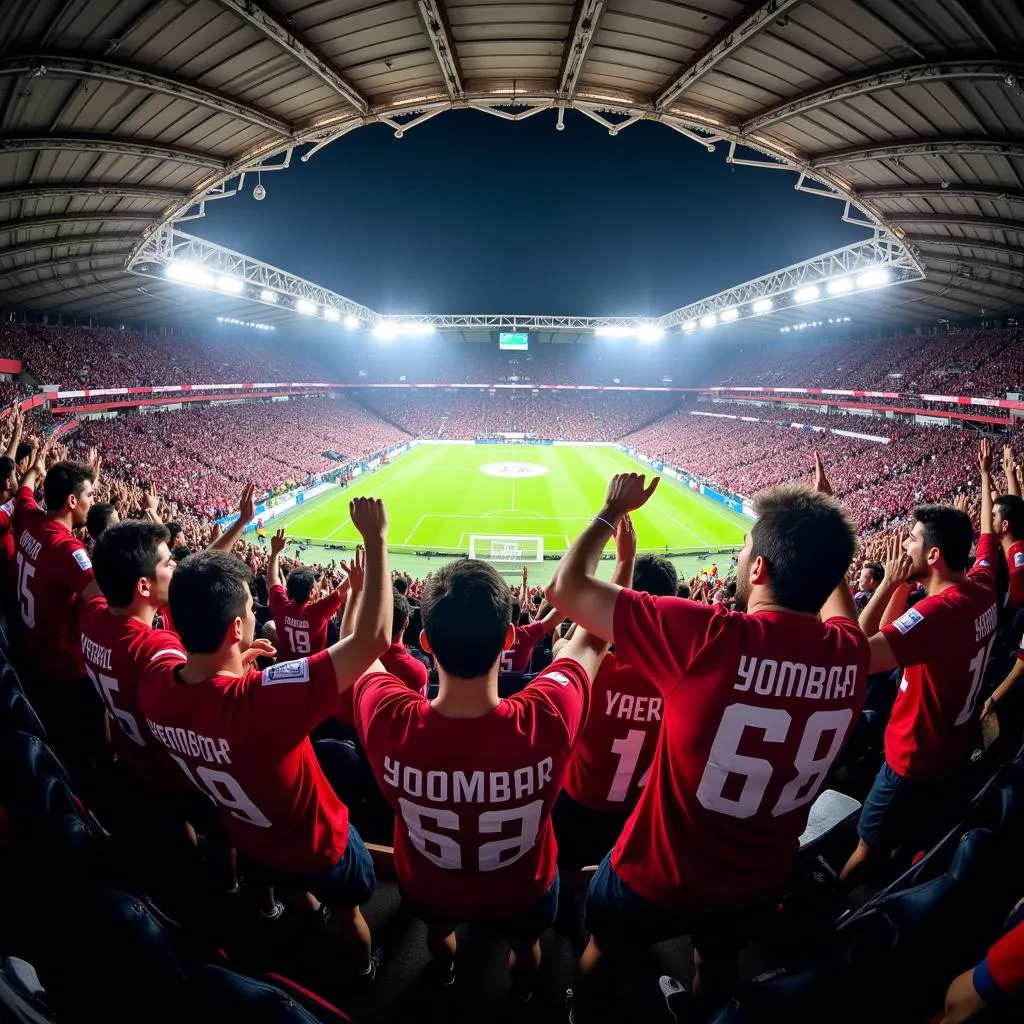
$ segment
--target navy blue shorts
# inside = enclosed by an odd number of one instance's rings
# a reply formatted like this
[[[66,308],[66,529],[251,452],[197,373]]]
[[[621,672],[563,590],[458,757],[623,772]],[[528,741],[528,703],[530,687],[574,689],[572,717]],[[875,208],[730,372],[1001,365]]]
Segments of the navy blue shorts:
[[[858,835],[865,844],[881,853],[889,853],[916,839],[941,817],[943,802],[949,792],[949,787],[943,782],[919,782],[902,777],[884,761],[864,802],[858,824]]]
[[[483,923],[492,928],[506,939],[517,939],[530,940],[539,938],[554,922],[558,911],[560,881],[557,871],[552,884],[539,900],[521,914],[511,918],[479,919]],[[417,904],[402,891],[402,902],[412,914],[429,925],[440,927],[449,926],[452,931],[461,920],[431,911]]]
[[[614,871],[609,853],[602,861],[589,886],[585,902],[585,925],[605,948],[613,947],[623,950],[640,948],[682,936],[690,936],[694,947],[703,959],[720,962],[735,955],[765,928],[776,908],[776,903],[720,912],[692,912],[662,907],[650,902],[630,888]]]
[[[246,870],[258,883],[312,893],[319,900],[330,908],[353,908],[366,903],[375,888],[375,876],[372,858],[361,837],[351,823],[348,828],[348,839],[345,853],[332,867],[324,871],[310,874],[280,871],[243,858]]]

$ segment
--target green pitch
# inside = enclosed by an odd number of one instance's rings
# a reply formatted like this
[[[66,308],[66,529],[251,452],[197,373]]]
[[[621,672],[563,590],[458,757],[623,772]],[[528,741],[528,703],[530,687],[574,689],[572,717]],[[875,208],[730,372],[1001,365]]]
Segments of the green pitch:
[[[648,470],[614,448],[553,446],[449,445],[423,443],[372,474],[358,478],[347,488],[333,490],[267,523],[270,529],[283,525],[290,539],[304,539],[319,547],[356,544],[360,538],[348,518],[348,499],[361,495],[380,496],[385,502],[390,516],[389,547],[393,553],[410,555],[428,551],[450,555],[467,554],[472,535],[542,538],[545,555],[562,553],[600,508],[608,479],[617,472]],[[749,521],[666,477],[650,502],[633,516],[639,549],[677,553],[740,549]]]

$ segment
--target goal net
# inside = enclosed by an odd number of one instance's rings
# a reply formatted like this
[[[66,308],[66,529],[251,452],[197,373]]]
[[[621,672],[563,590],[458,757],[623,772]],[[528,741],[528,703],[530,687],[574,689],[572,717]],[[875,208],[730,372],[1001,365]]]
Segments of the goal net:
[[[469,550],[468,555],[469,559],[485,560],[493,563],[500,568],[504,565],[514,567],[527,562],[543,562],[543,538],[534,536],[471,535],[469,539]]]

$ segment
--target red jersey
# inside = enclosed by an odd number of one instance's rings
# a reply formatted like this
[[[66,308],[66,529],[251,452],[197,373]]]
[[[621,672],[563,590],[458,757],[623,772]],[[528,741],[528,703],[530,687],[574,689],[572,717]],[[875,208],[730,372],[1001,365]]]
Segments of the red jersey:
[[[283,663],[239,677],[217,676],[196,685],[179,682],[177,665],[164,662],[151,667],[143,675],[139,701],[149,729],[192,783],[217,803],[225,833],[240,852],[261,864],[284,872],[318,873],[335,865],[345,852],[348,836],[348,812],[322,773],[307,734],[337,710],[339,694],[330,655],[322,652],[307,659]]]
[[[25,487],[18,492],[15,505],[16,553],[16,599],[20,616],[20,636],[30,664],[46,682],[72,681],[84,676],[84,662],[79,642],[78,619],[80,596],[94,579],[91,561],[84,546],[65,525],[49,517],[39,508],[29,488]]]
[[[170,760],[161,744],[156,743],[146,728],[139,704],[139,689],[141,674],[153,663],[167,661],[173,666],[187,660],[179,637],[170,631],[154,629],[135,619],[111,614],[105,598],[99,597],[85,603],[80,614],[81,645],[85,660],[85,669],[112,719],[111,744],[115,754],[141,781],[156,788],[177,791],[187,787],[187,781]]]
[[[1024,541],[1018,541],[1010,546],[1007,556],[1007,560],[1009,575],[1009,586],[1007,596],[1007,605],[1014,611],[1024,606]]]
[[[461,719],[445,717],[396,678],[382,673],[364,675],[355,686],[356,727],[381,790],[395,811],[395,868],[401,887],[418,906],[460,920],[493,920],[518,915],[539,901],[555,880],[557,849],[550,815],[589,702],[589,682],[585,672],[574,660],[560,659],[524,689],[481,718]]]
[[[992,946],[981,966],[981,971],[996,988],[998,992],[984,991],[978,984],[978,970],[974,973],[975,986],[987,1002],[995,1002],[994,996],[1019,998],[1024,992],[1024,921],[1013,927]]]
[[[668,909],[715,911],[750,907],[778,897],[789,879],[813,801],[850,732],[864,701],[869,665],[869,644],[856,622],[783,612],[740,613],[687,600],[622,590],[613,615],[616,656],[644,673],[664,697],[662,726],[646,786],[613,851],[612,864],[622,880],[644,898]]]
[[[514,639],[512,647],[502,652],[499,669],[503,673],[524,673],[529,671],[533,651],[538,642],[550,631],[540,620],[529,623],[525,626],[516,626]]]
[[[885,734],[886,763],[899,775],[916,780],[936,780],[945,777],[962,764],[967,755],[974,725],[974,710],[997,627],[996,566],[999,545],[992,534],[982,534],[977,546],[977,557],[964,582],[921,600],[882,631],[899,665],[905,669]]]
[[[325,650],[329,620],[336,614],[342,603],[342,596],[336,589],[317,601],[300,604],[289,599],[284,588],[280,585],[269,588],[268,602],[278,633],[279,657],[283,660],[303,657]]]
[[[0,506],[0,569],[11,565],[15,559],[15,544],[13,519],[15,503],[13,499]]]
[[[403,642],[394,643],[381,655],[380,660],[385,670],[405,683],[410,689],[424,697],[428,697],[429,687],[429,675],[426,666],[420,661],[411,655]]]
[[[646,782],[661,726],[664,701],[656,687],[641,673],[617,659],[613,652],[603,660],[593,684],[590,713],[572,755],[565,783],[566,792],[578,803],[595,811],[622,813],[632,811]]]

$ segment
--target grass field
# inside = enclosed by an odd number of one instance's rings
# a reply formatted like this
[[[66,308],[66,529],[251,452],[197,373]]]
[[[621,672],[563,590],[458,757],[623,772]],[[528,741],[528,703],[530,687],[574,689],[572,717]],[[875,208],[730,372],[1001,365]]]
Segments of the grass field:
[[[601,506],[607,481],[614,473],[645,469],[614,448],[553,446],[445,445],[424,443],[345,489],[335,489],[271,521],[274,527],[285,526],[289,538],[310,541],[318,561],[325,545],[355,545],[359,537],[348,517],[348,500],[354,496],[370,494],[383,498],[387,506],[390,524],[389,546],[393,555],[410,556],[427,550],[448,555],[467,554],[471,535],[542,538],[545,555],[562,553]],[[666,477],[650,503],[633,516],[640,549],[681,554],[741,547],[748,521]]]

